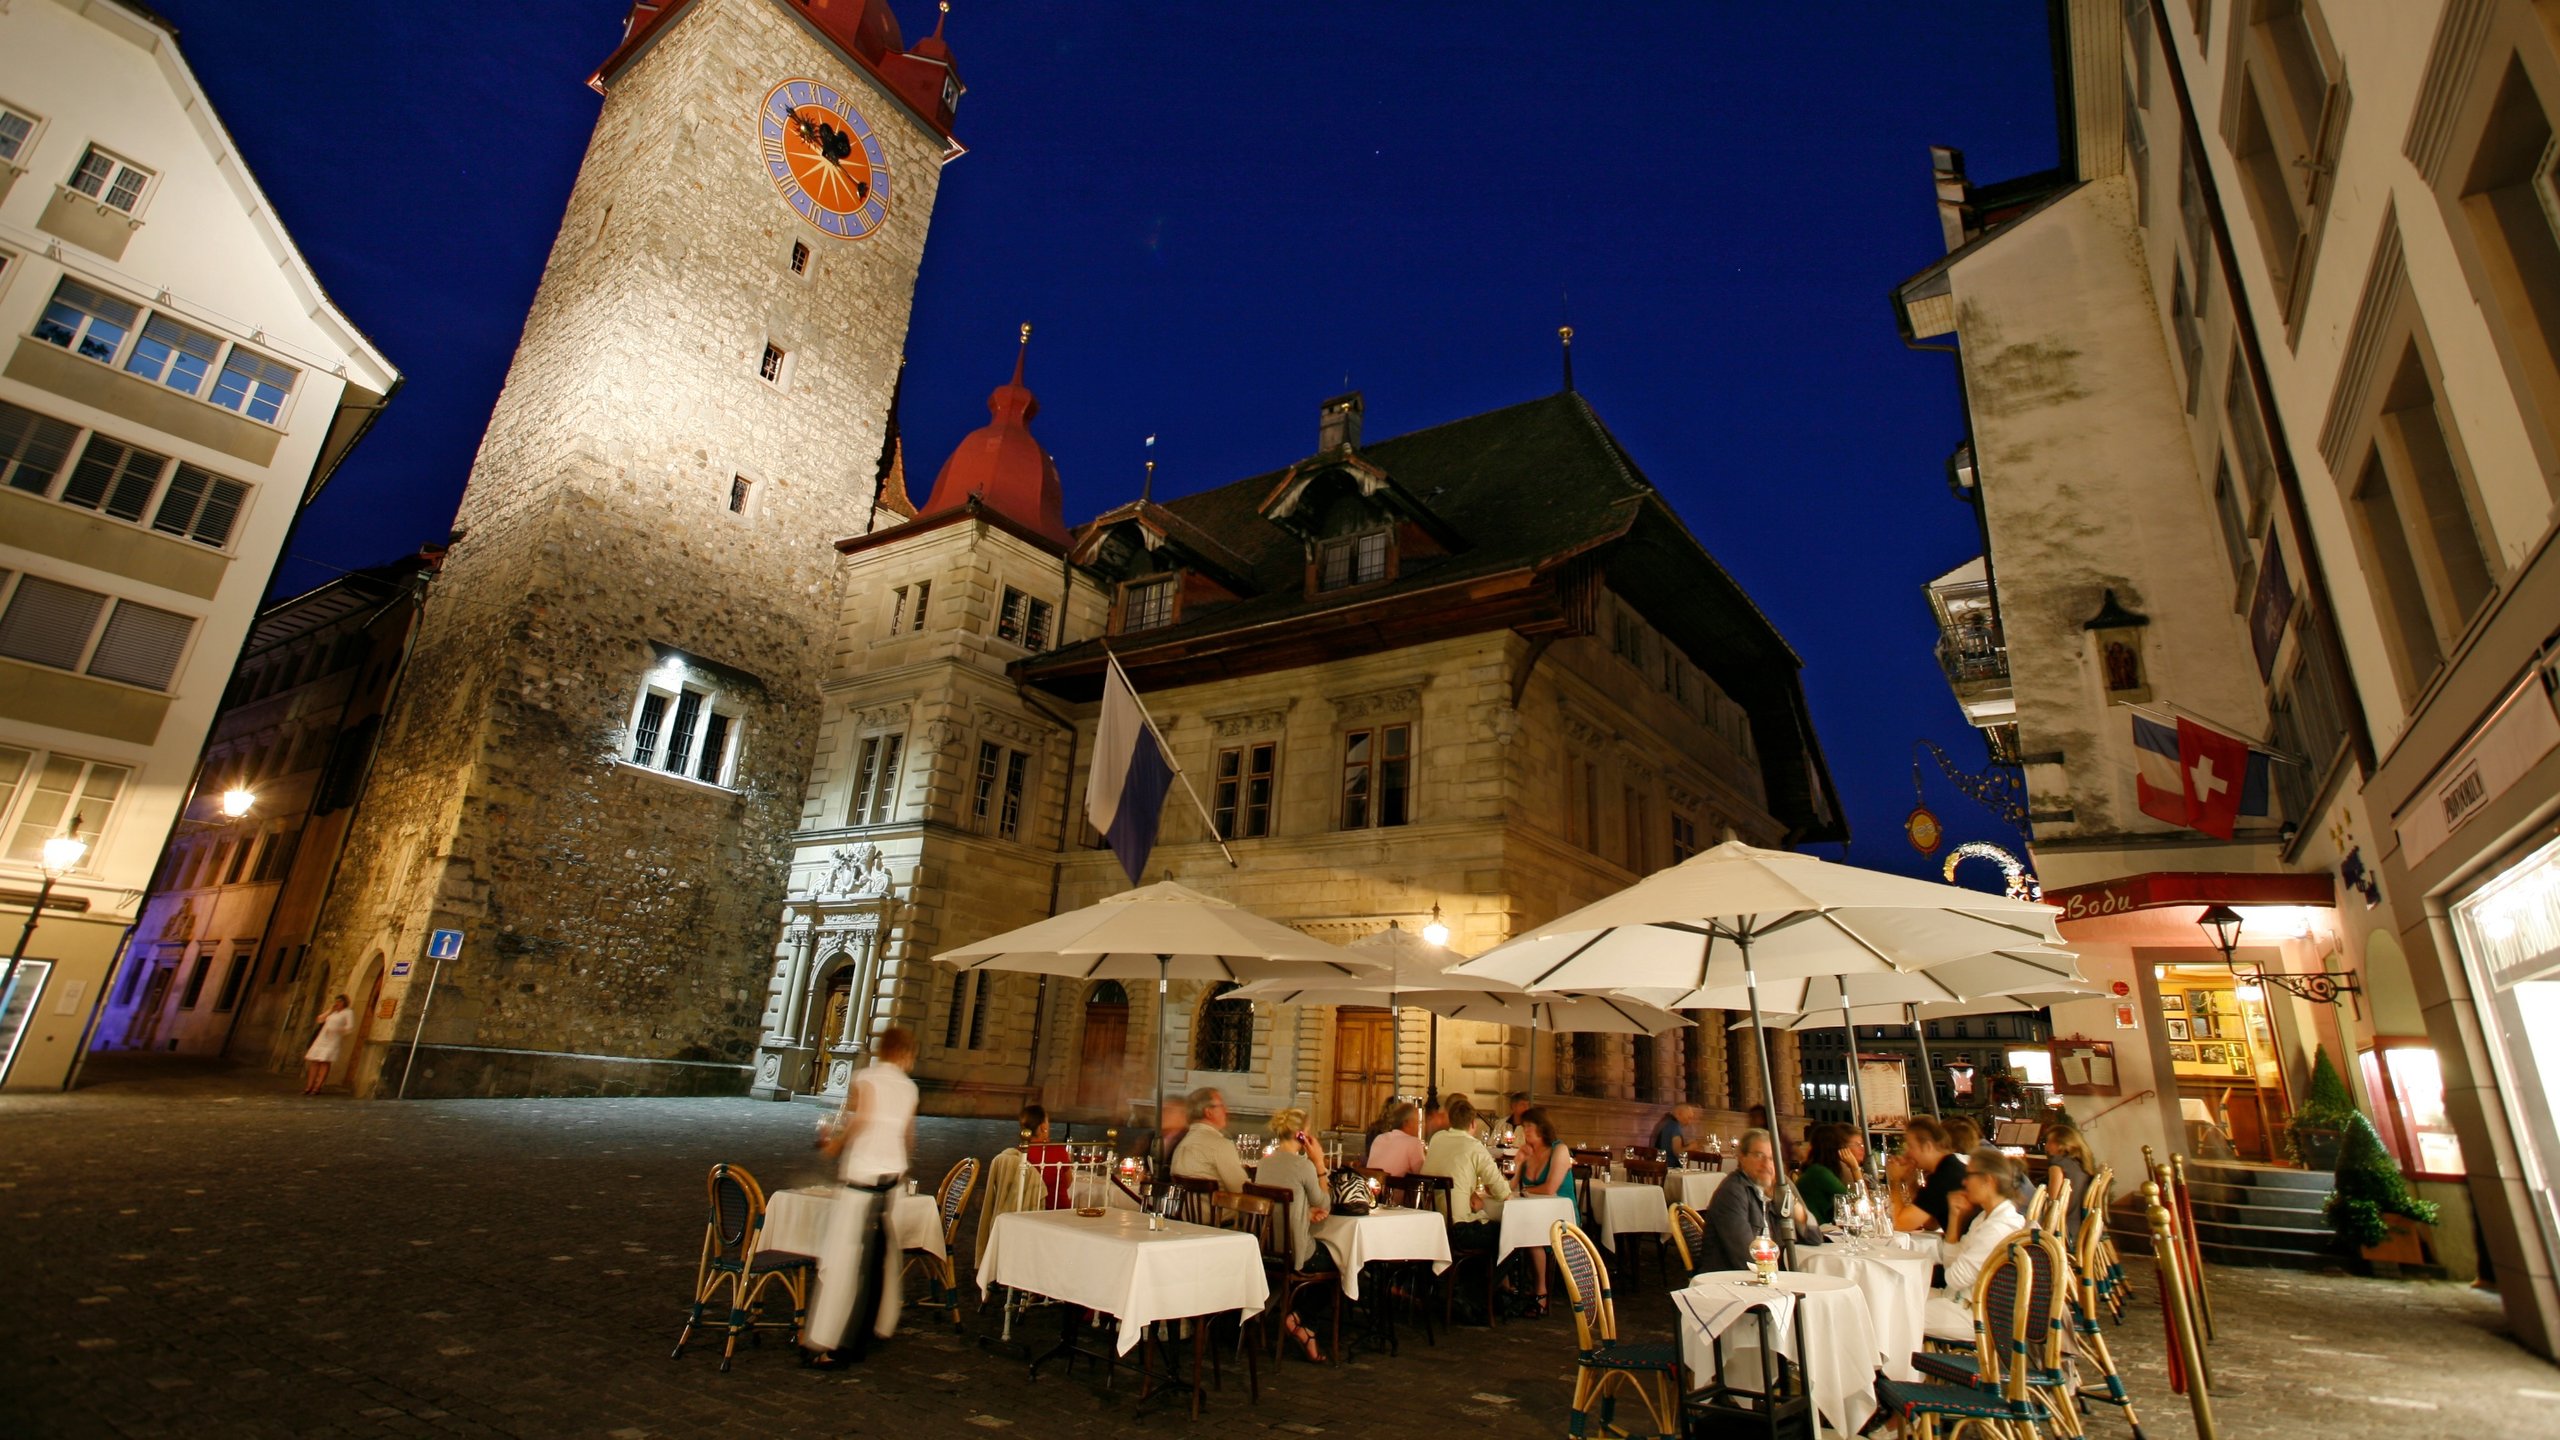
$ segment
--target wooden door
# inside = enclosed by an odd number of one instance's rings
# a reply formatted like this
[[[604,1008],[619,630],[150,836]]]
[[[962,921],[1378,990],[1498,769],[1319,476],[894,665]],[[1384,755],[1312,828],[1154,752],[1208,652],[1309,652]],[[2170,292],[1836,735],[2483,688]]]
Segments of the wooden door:
[[[140,1002],[131,1014],[125,1038],[126,1048],[147,1049],[155,1042],[163,1009],[174,978],[176,961],[168,959],[155,960],[145,983]]]
[[[1097,986],[1084,1008],[1076,1097],[1077,1108],[1087,1113],[1119,1115],[1131,1098],[1126,1087],[1128,1034],[1130,1009],[1125,990],[1114,981]]]
[[[1366,1127],[1396,1089],[1394,1069],[1394,1015],[1384,1008],[1340,1007],[1336,1012],[1332,1122],[1338,1128]]]

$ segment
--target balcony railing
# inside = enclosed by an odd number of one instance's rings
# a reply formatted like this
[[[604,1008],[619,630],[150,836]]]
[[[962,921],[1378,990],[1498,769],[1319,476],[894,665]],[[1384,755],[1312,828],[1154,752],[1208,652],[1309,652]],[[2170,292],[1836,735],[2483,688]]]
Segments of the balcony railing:
[[[1942,632],[1937,651],[1939,663],[1952,684],[1961,687],[2008,682],[2009,665],[2004,642],[1997,627],[1983,626]]]

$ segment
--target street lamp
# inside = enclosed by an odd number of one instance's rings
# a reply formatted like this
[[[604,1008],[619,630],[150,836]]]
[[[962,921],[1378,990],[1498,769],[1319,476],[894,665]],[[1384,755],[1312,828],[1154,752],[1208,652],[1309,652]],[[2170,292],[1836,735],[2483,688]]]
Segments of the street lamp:
[[[2296,998],[2321,1003],[2336,1004],[2343,993],[2360,995],[2363,989],[2352,970],[2323,970],[2313,973],[2270,972],[2256,967],[2242,968],[2234,957],[2243,929],[2243,918],[2228,905],[2216,903],[2200,914],[2198,924],[2240,986],[2273,986]]]
[[[51,891],[62,876],[77,868],[88,852],[89,844],[78,835],[82,817],[75,812],[64,832],[47,838],[42,844],[40,862],[43,878],[39,892],[4,969],[0,969],[0,1013],[4,1011],[28,943],[49,900]]]
[[[1422,927],[1421,936],[1429,943],[1435,946],[1445,947],[1450,939],[1450,930],[1443,920],[1440,906],[1436,902],[1432,908],[1430,920]]]
[[[227,819],[235,820],[245,817],[255,804],[256,796],[254,792],[244,787],[235,786],[225,790],[220,797],[220,810]]]

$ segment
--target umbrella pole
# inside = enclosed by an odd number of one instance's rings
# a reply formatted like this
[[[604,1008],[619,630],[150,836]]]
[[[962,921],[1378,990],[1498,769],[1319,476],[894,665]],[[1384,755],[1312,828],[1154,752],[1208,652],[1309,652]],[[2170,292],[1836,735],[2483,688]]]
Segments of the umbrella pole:
[[[1769,1120],[1773,1157],[1779,1182],[1773,1238],[1787,1259],[1788,1269],[1796,1268],[1794,1249],[1794,1223],[1795,1193],[1785,1144],[1780,1134],[1778,1105],[1766,1031],[1759,1000],[1756,970],[1752,960],[1749,931],[1730,933],[1741,953],[1750,1005],[1756,1054],[1763,1086],[1763,1101]]]
[[[1856,1033],[1844,984],[1841,988],[1842,1014],[1847,1042],[1847,1058],[1848,1074],[1861,1145],[1868,1145],[1872,1140],[1867,1109],[1864,1102],[1862,1075],[1856,1043]]]
[[[1914,1031],[1921,1067],[1921,1082],[1930,1113],[1934,1118],[1941,1115],[1935,1088],[1934,1072],[1925,1036],[1925,1025],[1916,1020],[1916,1007],[1906,1003],[1906,1019]]]
[[[1166,1144],[1162,1122],[1166,1096],[1165,1089],[1167,1033],[1167,1010],[1169,1002],[1169,955],[1159,953],[1159,977],[1156,1058],[1156,1107],[1154,1122],[1160,1146]],[[1169,1175],[1172,1157],[1169,1147],[1158,1159],[1163,1173]]]
[[[1436,1012],[1428,1012],[1430,1017],[1428,1023],[1428,1037],[1426,1061],[1427,1082],[1426,1089],[1426,1108],[1438,1108],[1439,1096],[1436,1081],[1436,1049],[1438,1016]]]
[[[1535,1075],[1538,1044],[1537,1029],[1538,1005],[1533,1001],[1531,1005],[1531,1024],[1529,1028],[1529,1041],[1527,1079],[1524,1093],[1534,1107],[1535,1101]]]

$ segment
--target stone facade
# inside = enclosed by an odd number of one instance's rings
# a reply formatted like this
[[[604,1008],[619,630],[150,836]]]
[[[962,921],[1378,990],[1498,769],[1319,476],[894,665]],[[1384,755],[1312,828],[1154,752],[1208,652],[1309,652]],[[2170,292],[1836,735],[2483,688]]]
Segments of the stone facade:
[[[1083,529],[1068,557],[998,510],[973,504],[849,543],[825,718],[795,849],[791,899],[778,909],[758,1094],[834,1093],[868,1036],[895,1022],[917,1033],[928,1110],[1000,1115],[1035,1097],[1061,1117],[1108,1124],[1143,1123],[1155,1092],[1159,1004],[1154,985],[953,972],[931,955],[1125,890],[1128,878],[1083,818],[1097,704],[1068,681],[1039,678],[1050,657],[1114,630],[1113,581],[1100,555],[1114,516]],[[1746,712],[1706,678],[1731,657],[1685,655],[1639,605],[1603,584],[1578,598],[1574,633],[1531,638],[1507,623],[1403,643],[1385,641],[1192,683],[1157,683],[1133,660],[1137,686],[1174,759],[1212,801],[1222,752],[1274,746],[1269,833],[1233,837],[1234,869],[1181,787],[1167,802],[1146,879],[1175,879],[1337,943],[1441,915],[1456,950],[1474,954],[1726,836],[1782,845],[1792,827],[1773,813],[1754,733],[1779,716]],[[1346,1010],[1257,1006],[1236,1047],[1203,1038],[1210,986],[1175,983],[1161,1006],[1167,1092],[1218,1084],[1245,1116],[1302,1105],[1324,1126],[1358,1129],[1370,1116],[1349,1097],[1440,1088],[1492,1099],[1529,1082],[1530,1037],[1503,1027],[1440,1021],[1412,1009],[1397,1018],[1394,1074],[1344,1061]],[[1578,1140],[1638,1140],[1669,1101],[1692,1097],[1722,1111],[1728,1134],[1760,1088],[1714,1014],[1697,1037],[1539,1036],[1536,1088]],[[1410,801],[1400,823],[1344,828],[1341,804],[1346,729],[1409,726]],[[813,943],[809,929],[847,862],[886,865],[890,892],[856,924],[879,945]],[[1047,652],[999,636],[1008,589],[1056,607]],[[1010,753],[1029,756],[1017,824],[1004,833]],[[1780,1094],[1797,1095],[1792,1036],[1777,1039]],[[885,781],[876,768],[890,738],[899,737],[900,773]]]
[[[741,1090],[752,1051],[760,961],[784,887],[783,840],[796,826],[818,730],[835,600],[835,538],[870,528],[885,423],[946,143],[807,19],[773,0],[691,0],[611,73],[596,131],[457,517],[457,540],[424,615],[413,663],[314,947],[364,1008],[371,1040],[407,1039],[427,996],[421,942],[436,927],[465,932],[463,958],[441,968],[411,1094]],[[772,86],[814,78],[849,95],[885,145],[894,209],[869,238],[847,242],[804,223],[778,196],[759,155],[758,112]],[[638,763],[659,730],[702,718],[699,741],[734,753],[705,766],[671,739]],[[641,697],[658,675],[670,707],[653,722]]]

